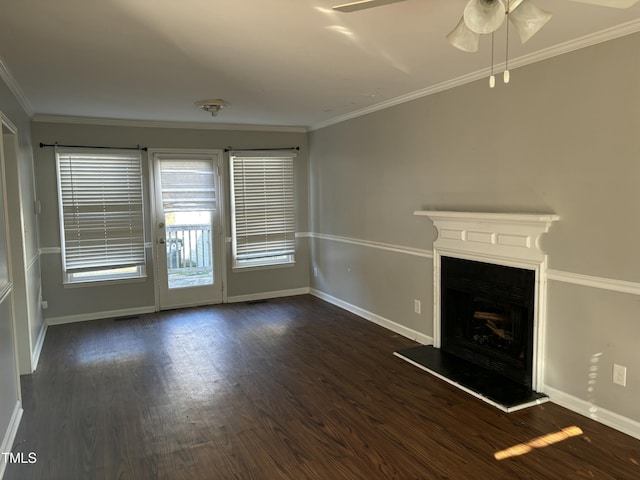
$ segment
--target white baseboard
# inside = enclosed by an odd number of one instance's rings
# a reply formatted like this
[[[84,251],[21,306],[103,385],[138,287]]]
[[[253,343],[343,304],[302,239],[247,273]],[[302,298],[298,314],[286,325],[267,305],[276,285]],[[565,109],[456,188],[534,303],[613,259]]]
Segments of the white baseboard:
[[[92,313],[47,318],[46,321],[47,325],[58,325],[79,322],[103,319],[108,318],[115,318],[152,313],[156,311],[155,306],[149,306],[145,307],[141,307],[128,309],[98,312],[90,312]]]
[[[550,397],[551,402],[555,403],[574,412],[581,414],[594,420],[631,436],[640,440],[640,422],[628,418],[608,410],[601,408],[594,404],[578,398],[561,391],[545,385],[542,391]]]
[[[44,322],[37,339],[33,349],[32,356],[31,368],[33,373],[37,368],[39,360],[44,343],[48,327],[47,323]]]
[[[0,452],[11,452],[13,444],[15,440],[20,423],[23,413],[21,402],[18,400],[15,405],[13,413],[6,432],[5,432],[2,444],[0,444]],[[0,480],[3,478],[7,464],[3,457],[0,461]]]
[[[363,318],[388,329],[398,334],[422,344],[433,344],[433,338],[425,334],[399,324],[393,321],[366,310],[351,304],[321,291],[311,288],[310,293],[315,296],[332,304],[340,307]]]
[[[148,306],[129,309],[117,310],[74,315],[48,318],[46,320],[47,325],[57,325],[110,318],[114,318],[151,313],[156,311],[155,306]],[[225,300],[229,303],[236,303],[274,298],[309,294],[311,290],[307,287],[302,288],[274,291],[229,297]],[[201,303],[196,304],[201,306]]]
[[[263,292],[252,294],[233,296],[227,298],[227,303],[236,303],[254,301],[275,298],[293,296],[309,294],[311,290],[307,287],[303,287],[301,288],[284,290],[267,292]]]

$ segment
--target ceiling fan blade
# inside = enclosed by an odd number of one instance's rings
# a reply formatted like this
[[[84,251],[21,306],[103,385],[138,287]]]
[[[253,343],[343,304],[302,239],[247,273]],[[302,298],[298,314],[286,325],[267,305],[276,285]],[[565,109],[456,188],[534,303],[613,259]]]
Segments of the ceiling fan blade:
[[[401,2],[407,0],[361,0],[339,5],[332,7],[334,10],[346,13],[351,12],[357,11],[389,4]]]
[[[596,5],[601,6],[617,8],[629,8],[635,4],[640,0],[570,0],[579,3],[584,3]]]

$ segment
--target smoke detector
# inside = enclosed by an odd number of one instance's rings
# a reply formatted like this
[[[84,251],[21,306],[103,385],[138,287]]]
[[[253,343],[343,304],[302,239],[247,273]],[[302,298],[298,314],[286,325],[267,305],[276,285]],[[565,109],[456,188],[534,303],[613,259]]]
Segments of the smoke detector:
[[[221,109],[229,105],[229,102],[222,99],[210,99],[208,100],[203,100],[195,102],[195,105],[215,117]]]

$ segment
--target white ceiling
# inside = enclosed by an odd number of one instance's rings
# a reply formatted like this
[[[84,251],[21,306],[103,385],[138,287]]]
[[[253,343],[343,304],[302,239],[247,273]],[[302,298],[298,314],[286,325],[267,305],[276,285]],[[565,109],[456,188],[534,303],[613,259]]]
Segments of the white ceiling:
[[[485,75],[490,61],[490,37],[482,38],[479,53],[464,53],[450,46],[444,36],[457,24],[467,0],[411,0],[353,13],[340,13],[330,10],[335,0],[0,0],[0,58],[25,98],[31,114],[157,121],[317,127]],[[512,29],[509,49],[512,67],[597,41],[640,30],[640,3],[623,10],[559,0],[532,0],[538,6],[555,13],[550,22],[523,47]],[[232,104],[214,118],[194,106],[195,100],[221,97]],[[496,62],[504,60],[505,26],[496,36]],[[511,81],[518,82],[518,69],[512,72]]]

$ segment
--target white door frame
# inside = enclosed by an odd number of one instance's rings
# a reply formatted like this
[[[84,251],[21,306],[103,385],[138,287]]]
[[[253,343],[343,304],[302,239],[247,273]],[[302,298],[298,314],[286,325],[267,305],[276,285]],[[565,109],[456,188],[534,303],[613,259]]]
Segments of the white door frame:
[[[18,196],[18,209],[13,211],[9,204],[9,183],[7,175],[9,168],[7,163],[12,162],[11,168],[15,167],[15,172],[19,174],[17,127],[0,111],[0,146],[2,161],[3,184],[1,190],[4,195],[4,213],[7,230],[6,235],[9,275],[11,286],[14,344],[18,370],[17,374],[19,394],[20,396],[20,387],[19,374],[31,374],[36,369],[32,362],[32,345],[29,310],[28,291],[26,277],[26,268],[27,262],[25,257],[22,230],[22,221],[23,215],[20,177],[16,178],[12,186],[16,188]],[[18,231],[9,229],[12,214],[17,214],[20,220],[20,226]],[[6,136],[10,136],[12,158],[6,158]],[[19,281],[16,283],[16,271],[19,271]],[[16,298],[19,294],[22,301],[18,302]],[[17,238],[21,243],[15,242]],[[17,312],[19,307],[22,312]]]
[[[19,341],[18,332],[18,326],[25,328],[25,325],[18,325],[15,302],[15,286],[13,282],[13,272],[15,268],[16,258],[12,250],[11,235],[9,228],[10,215],[7,187],[8,183],[4,143],[5,128],[9,131],[15,148],[17,144],[17,127],[0,111],[0,193],[2,200],[4,225],[0,232],[4,231],[5,236],[8,273],[8,283],[6,291],[0,292],[0,299],[9,299],[11,307],[10,313],[12,317],[10,321],[12,332],[13,353],[15,365],[14,375],[15,379],[17,402],[14,414],[22,415],[22,397],[20,377],[21,370],[20,355],[21,350],[31,358],[31,346],[29,336],[23,342]],[[29,328],[27,311],[25,312],[26,330],[28,335]],[[12,152],[17,156],[17,147]],[[22,227],[19,232],[22,238]],[[3,471],[0,467],[0,478]],[[24,265],[24,257],[21,264]],[[16,417],[18,423],[20,417]],[[17,157],[13,160],[17,162]]]
[[[16,177],[11,183],[7,181],[5,186],[7,197],[5,207],[8,222],[20,228],[8,230],[9,265],[11,276],[13,300],[14,332],[16,339],[17,358],[20,374],[30,374],[36,369],[33,360],[33,348],[34,342],[32,338],[29,291],[27,284],[27,272],[29,263],[26,257],[25,247],[22,232],[23,226],[22,183],[19,175],[20,169],[18,157],[18,151],[17,128],[4,115],[0,114],[2,122],[2,140],[0,145],[4,159],[4,170],[7,180],[10,170]],[[11,197],[14,201],[11,206],[8,202]],[[7,149],[11,152],[8,156]],[[6,144],[11,141],[11,145]]]
[[[225,201],[226,197],[225,180],[226,168],[224,158],[224,153],[222,149],[200,149],[178,148],[148,148],[147,156],[149,175],[150,219],[151,238],[154,269],[154,286],[155,310],[160,311],[160,295],[159,280],[157,272],[157,260],[160,248],[158,243],[156,223],[158,208],[157,202],[156,177],[154,155],[159,154],[167,154],[218,155],[218,205],[220,224],[219,240],[221,260],[221,272],[218,272],[222,281],[222,302],[227,303],[227,261]],[[164,246],[161,251],[164,255]]]

